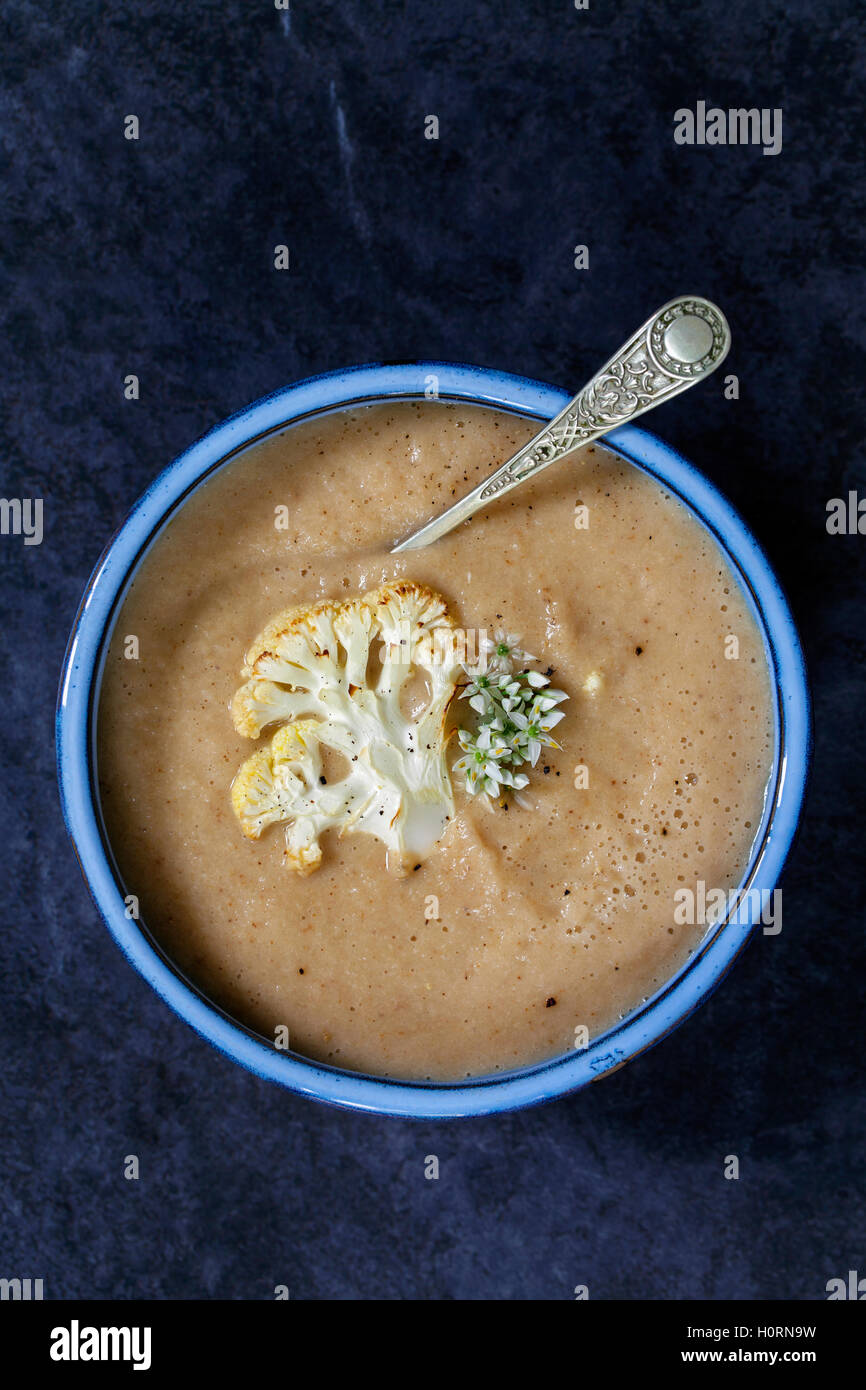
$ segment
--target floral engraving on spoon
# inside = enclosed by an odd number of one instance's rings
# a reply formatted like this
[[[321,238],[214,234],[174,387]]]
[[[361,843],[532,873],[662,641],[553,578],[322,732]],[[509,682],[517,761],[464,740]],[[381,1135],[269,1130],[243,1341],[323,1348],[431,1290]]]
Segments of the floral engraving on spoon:
[[[682,389],[684,379],[692,380],[713,369],[727,348],[726,328],[722,317],[708,301],[687,298],[669,307],[642,329],[618,353],[550,427],[494,477],[480,495],[483,501],[601,433],[613,428]]]

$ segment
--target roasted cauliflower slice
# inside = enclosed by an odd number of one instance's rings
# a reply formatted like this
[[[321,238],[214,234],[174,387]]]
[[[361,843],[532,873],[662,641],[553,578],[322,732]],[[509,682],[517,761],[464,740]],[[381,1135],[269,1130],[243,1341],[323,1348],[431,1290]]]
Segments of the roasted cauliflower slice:
[[[269,824],[286,823],[286,866],[305,875],[321,864],[320,834],[327,828],[373,834],[386,844],[388,867],[400,874],[430,851],[454,814],[453,794],[446,761],[445,719],[466,654],[466,643],[441,596],[422,585],[400,581],[345,601],[330,601],[288,609],[269,623],[247,652],[243,684],[233,697],[232,716],[236,731],[254,740],[271,725],[281,724],[271,741],[243,764],[232,785],[232,804],[244,834],[256,840]],[[428,702],[419,715],[409,716],[400,705],[406,681],[420,670],[429,684]],[[337,782],[325,782],[321,752],[324,746],[342,755],[350,765],[347,775]]]

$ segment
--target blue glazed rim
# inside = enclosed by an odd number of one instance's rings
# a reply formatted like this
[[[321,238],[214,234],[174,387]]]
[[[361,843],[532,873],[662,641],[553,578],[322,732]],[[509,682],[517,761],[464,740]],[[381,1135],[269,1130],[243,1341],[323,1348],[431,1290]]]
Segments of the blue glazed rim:
[[[654,996],[587,1047],[537,1065],[457,1083],[406,1082],[342,1071],[275,1048],[210,1002],[165,956],[142,924],[126,917],[122,886],[104,836],[95,781],[94,735],[97,701],[108,638],[135,568],[175,509],[204,478],[249,444],[304,418],[332,410],[385,400],[418,399],[435,390],[440,400],[472,402],[544,420],[560,412],[570,394],[551,385],[489,369],[435,361],[403,364],[373,363],[310,378],[260,399],[220,424],[180,455],[148,488],[104,552],[87,585],[69,638],[58,697],[56,735],[59,781],[64,818],[90,892],[113,937],[131,963],[174,1010],[213,1045],[260,1076],[309,1097],[354,1110],[412,1118],[441,1118],[488,1114],[537,1104],[580,1089],[633,1059],[680,1025],[719,983],[756,929],[759,902],[750,895],[748,923],[725,922],[713,927],[684,966]],[[659,481],[697,516],[720,544],[762,630],[775,693],[775,755],[764,814],[741,888],[766,892],[774,889],[797,830],[811,755],[810,704],[801,647],[789,608],[767,559],[737,512],[707,479],[672,449],[643,429],[626,425],[608,435],[604,444]]]

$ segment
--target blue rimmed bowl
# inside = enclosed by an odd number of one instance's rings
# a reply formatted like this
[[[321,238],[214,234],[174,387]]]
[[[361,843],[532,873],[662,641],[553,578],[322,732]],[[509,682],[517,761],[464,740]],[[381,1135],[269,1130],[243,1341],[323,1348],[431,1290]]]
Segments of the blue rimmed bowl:
[[[259,1075],[304,1095],[344,1107],[398,1116],[433,1118],[491,1113],[539,1103],[581,1088],[634,1058],[678,1026],[713,991],[759,924],[760,903],[775,886],[794,837],[802,805],[810,753],[810,708],[802,654],[792,617],[770,565],[741,518],[713,486],[679,455],[645,430],[627,425],[606,436],[605,445],[664,484],[717,539],[761,630],[774,693],[774,758],[763,818],[741,886],[749,910],[715,926],[680,971],[648,1001],[586,1047],[541,1064],[458,1083],[410,1083],[345,1071],[281,1051],[212,1004],[166,957],[142,923],[130,919],[102,822],[96,778],[95,724],[106,651],[121,604],[140,561],[187,496],[215,471],[251,444],[300,420],[342,407],[399,399],[422,399],[434,389],[439,399],[486,405],[543,421],[559,413],[570,395],[550,385],[491,370],[432,361],[397,365],[372,364],[309,379],[265,397],[214,428],[170,465],[140,499],[102,557],[88,583],[69,640],[58,699],[56,741],[63,813],[89,888],[109,930],[129,960],[181,1017],[224,1053]]]

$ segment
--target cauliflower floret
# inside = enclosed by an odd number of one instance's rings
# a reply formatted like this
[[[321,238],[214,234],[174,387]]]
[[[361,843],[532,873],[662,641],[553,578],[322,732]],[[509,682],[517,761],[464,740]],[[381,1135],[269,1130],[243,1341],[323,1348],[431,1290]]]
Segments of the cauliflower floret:
[[[431,850],[454,813],[453,794],[445,756],[445,719],[467,651],[464,634],[456,628],[443,598],[424,586],[402,581],[346,601],[333,601],[287,610],[269,624],[247,652],[243,684],[232,702],[233,723],[240,734],[255,739],[270,725],[281,724],[268,745],[245,762],[232,785],[232,806],[246,835],[256,840],[269,824],[287,823],[285,863],[301,875],[314,871],[321,863],[320,833],[329,827],[374,834],[386,844],[389,868],[401,873]],[[429,680],[429,701],[420,715],[408,716],[401,707],[401,694],[409,677],[420,669]],[[340,752],[351,767],[341,781],[326,783],[322,771],[321,746]],[[377,641],[382,665],[370,676],[371,654]]]

